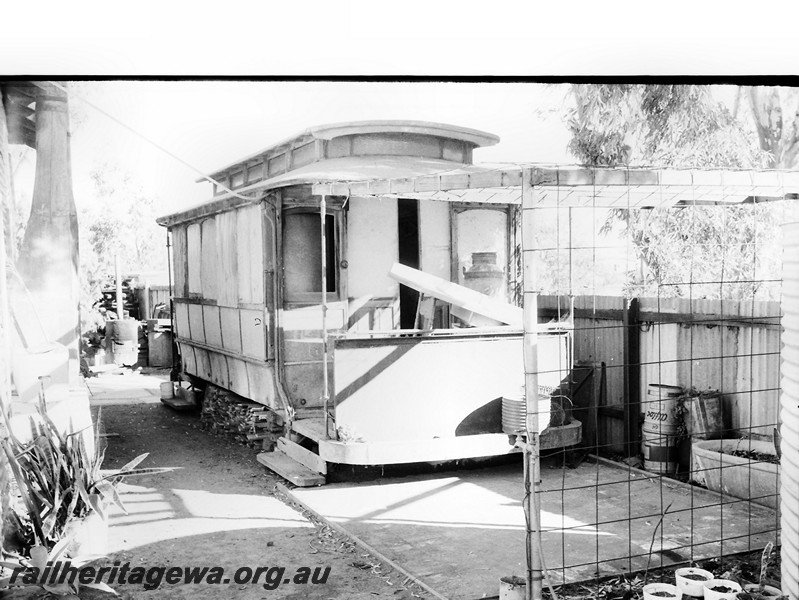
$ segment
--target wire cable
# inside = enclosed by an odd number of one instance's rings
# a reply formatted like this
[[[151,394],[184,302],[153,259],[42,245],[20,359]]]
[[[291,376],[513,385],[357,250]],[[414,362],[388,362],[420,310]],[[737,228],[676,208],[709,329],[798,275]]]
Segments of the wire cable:
[[[50,83],[70,96],[80,100],[103,115],[172,158],[195,172],[205,179],[234,197],[245,200],[251,200],[252,198],[238,193],[229,188],[186,161],[135,129],[96,105],[84,97],[72,92],[57,82],[51,81]]]

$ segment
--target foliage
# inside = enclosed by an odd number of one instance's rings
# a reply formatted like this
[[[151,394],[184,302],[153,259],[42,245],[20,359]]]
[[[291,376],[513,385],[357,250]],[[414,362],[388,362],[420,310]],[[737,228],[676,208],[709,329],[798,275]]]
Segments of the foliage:
[[[7,415],[3,412],[9,435],[1,442],[24,505],[24,514],[16,516],[23,542],[28,549],[42,547],[49,552],[53,550],[65,536],[67,526],[72,520],[84,518],[93,510],[105,517],[108,505],[114,504],[124,510],[116,486],[127,476],[159,473],[172,469],[162,468],[136,468],[148,455],[142,454],[118,470],[107,472],[101,470],[105,449],[98,427],[95,436],[94,452],[89,452],[82,430],[63,435],[47,413],[45,403],[40,401],[38,419],[30,418],[31,441],[24,443],[12,434]]]
[[[81,298],[82,330],[86,331],[102,324],[104,319],[92,305],[100,298],[102,289],[113,280],[115,257],[119,256],[122,273],[157,271],[165,271],[167,267],[166,231],[155,223],[156,211],[154,198],[146,193],[120,168],[106,164],[94,170],[91,175],[94,186],[94,196],[81,213],[79,221],[81,226]]]
[[[771,156],[759,146],[754,137],[723,103],[715,100],[709,86],[675,85],[581,85],[571,86],[575,105],[569,112],[567,122],[572,135],[569,148],[581,162],[593,166],[642,166],[708,168],[758,168],[771,163]],[[778,205],[756,204],[731,207],[697,207],[655,210],[649,209],[617,209],[612,211],[602,230],[606,234],[618,223],[622,223],[622,233],[630,239],[644,268],[641,273],[629,273],[626,291],[629,295],[690,296],[700,298],[770,298],[760,280],[779,278],[779,249],[772,243],[779,239],[777,230],[784,208]]]

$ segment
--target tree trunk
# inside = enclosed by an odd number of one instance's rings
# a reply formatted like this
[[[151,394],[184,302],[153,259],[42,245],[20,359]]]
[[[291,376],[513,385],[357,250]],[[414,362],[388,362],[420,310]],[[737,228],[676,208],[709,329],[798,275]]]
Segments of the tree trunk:
[[[0,409],[7,412],[10,399],[10,337],[8,313],[8,295],[6,261],[6,250],[7,236],[6,232],[7,210],[12,205],[10,179],[11,175],[10,166],[7,120],[4,104],[0,93],[0,354]],[[10,510],[10,471],[5,453],[0,450],[0,551],[2,551],[9,522],[8,518]],[[0,439],[6,434],[4,422],[0,419]]]
[[[79,327],[78,230],[77,213],[72,190],[68,121],[68,101],[66,93],[51,85],[42,85],[36,97],[36,169],[31,212],[18,258],[18,269],[33,298],[33,303],[50,341],[56,342],[68,347],[70,360],[70,384],[77,383],[79,370]]]
[[[794,108],[785,114],[788,97],[788,90],[783,95],[777,87],[751,87],[748,91],[749,103],[754,121],[760,148],[771,155],[768,166],[772,168],[779,168],[790,169],[796,165],[799,154],[799,105],[796,101],[796,92],[792,91]]]

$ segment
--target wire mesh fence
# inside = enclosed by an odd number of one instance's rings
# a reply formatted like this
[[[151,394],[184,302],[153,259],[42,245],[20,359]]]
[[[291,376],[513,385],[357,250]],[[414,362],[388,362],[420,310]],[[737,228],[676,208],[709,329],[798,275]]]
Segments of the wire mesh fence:
[[[781,245],[779,225],[797,213],[791,200],[720,206],[693,206],[690,188],[680,198],[685,204],[647,208],[606,204],[598,194],[578,206],[559,198],[560,188],[551,188],[514,216],[517,265],[522,248],[522,221],[529,229],[525,247],[533,257],[539,321],[562,321],[572,327],[574,369],[559,391],[570,399],[572,417],[582,422],[583,438],[580,447],[542,455],[538,497],[541,513],[541,555],[552,583],[566,583],[717,558],[723,568],[725,557],[779,543],[779,437]]]

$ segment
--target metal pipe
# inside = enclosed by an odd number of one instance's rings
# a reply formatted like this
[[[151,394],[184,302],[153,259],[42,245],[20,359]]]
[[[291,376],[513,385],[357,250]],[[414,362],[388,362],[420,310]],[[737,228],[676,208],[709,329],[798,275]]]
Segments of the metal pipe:
[[[117,318],[121,321],[124,317],[124,305],[122,289],[122,282],[119,261],[119,255],[115,253],[114,261],[115,277]]]
[[[269,275],[272,280],[271,291],[271,306],[273,314],[272,328],[269,334],[272,338],[272,342],[274,350],[275,380],[275,387],[276,393],[285,413],[285,424],[286,432],[291,432],[291,425],[295,418],[295,411],[287,394],[284,387],[285,383],[284,366],[280,341],[278,333],[280,312],[278,308],[279,292],[278,270],[275,265],[278,259],[278,245],[277,238],[278,234],[277,221],[277,215],[274,220],[268,212],[276,201],[273,197],[264,201],[264,207],[262,214],[271,228],[270,236],[271,244],[271,258]],[[270,298],[264,297],[264,303],[268,311],[270,304]]]
[[[177,341],[177,333],[174,312],[174,301],[175,293],[173,285],[172,268],[173,257],[171,239],[171,230],[167,227],[166,238],[169,296],[169,307],[170,327],[172,350],[172,361],[170,378],[176,378],[181,366],[178,360]],[[149,298],[149,290],[146,291]]]
[[[324,428],[327,439],[330,439],[329,426],[329,406],[328,356],[327,315],[327,282],[326,219],[326,195],[322,194],[320,202],[321,244],[321,268],[322,300],[321,304],[322,324],[323,360],[323,394],[322,398],[324,417]]]
[[[538,399],[537,320],[537,293],[524,291],[524,316],[525,330],[524,337],[525,393],[526,418],[525,422],[526,442],[524,449],[525,467],[525,510],[528,525],[526,539],[528,561],[527,568],[527,600],[540,600],[542,596],[543,569],[539,550],[540,542],[532,538],[540,535],[540,504],[539,500],[540,484],[539,403]]]

